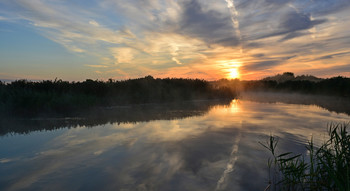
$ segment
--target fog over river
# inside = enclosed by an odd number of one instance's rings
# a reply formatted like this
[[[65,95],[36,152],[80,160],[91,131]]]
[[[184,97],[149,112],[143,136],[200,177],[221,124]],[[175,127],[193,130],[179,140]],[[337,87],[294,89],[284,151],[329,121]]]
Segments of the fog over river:
[[[270,135],[279,136],[278,150],[306,154],[305,144],[312,138],[317,146],[326,140],[327,124],[334,122],[349,122],[349,102],[341,98],[305,96],[292,94],[245,93],[238,99],[230,101],[199,101],[158,105],[152,104],[105,108],[72,118],[28,119],[0,120],[0,190],[264,190],[268,183],[268,173],[267,160],[270,153],[258,143],[265,142]]]

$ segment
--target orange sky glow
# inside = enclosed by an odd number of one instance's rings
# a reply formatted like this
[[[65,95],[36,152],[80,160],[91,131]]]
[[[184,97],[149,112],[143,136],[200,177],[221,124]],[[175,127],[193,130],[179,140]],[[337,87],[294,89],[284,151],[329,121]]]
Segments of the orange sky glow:
[[[80,81],[88,78],[106,80],[110,78],[118,80],[143,77],[149,75],[159,78],[196,78],[211,80],[238,78],[242,80],[255,80],[285,72],[292,72],[298,75],[307,74],[325,78],[335,76],[350,76],[350,13],[350,4],[348,0],[321,1],[257,0],[248,1],[234,0],[181,0],[177,1],[163,0],[130,1],[114,0],[91,0],[78,2],[45,0],[25,1],[21,0],[7,1],[0,1],[0,79],[58,79]]]

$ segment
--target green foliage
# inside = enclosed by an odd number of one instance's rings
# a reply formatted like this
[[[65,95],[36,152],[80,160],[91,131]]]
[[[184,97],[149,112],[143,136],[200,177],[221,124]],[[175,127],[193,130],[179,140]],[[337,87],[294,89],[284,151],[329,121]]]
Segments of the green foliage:
[[[151,76],[145,76],[147,77],[122,81],[114,81],[111,79],[106,82],[88,79],[82,82],[69,82],[55,79],[54,81],[47,80],[45,81],[35,82],[24,80],[18,80],[8,84],[0,83],[0,112],[15,115],[19,114],[25,116],[32,116],[41,113],[60,113],[65,114],[70,111],[77,111],[89,108],[118,105],[148,103],[171,102],[198,99],[208,99],[227,98],[231,99],[236,96],[236,92],[229,88],[225,87],[217,87],[212,85],[207,81],[196,79],[179,79],[173,78],[159,79],[155,79]]]
[[[350,136],[347,131],[348,124],[329,124],[329,139],[322,145],[316,149],[311,139],[307,147],[309,157],[306,159],[302,154],[295,155],[290,152],[279,154],[277,154],[276,149],[278,141],[275,137],[271,136],[265,144],[260,143],[272,153],[272,159],[268,158],[269,176],[269,185],[266,190],[309,190],[313,191],[324,190],[337,190],[341,191],[350,190]],[[271,175],[271,170],[273,174]]]

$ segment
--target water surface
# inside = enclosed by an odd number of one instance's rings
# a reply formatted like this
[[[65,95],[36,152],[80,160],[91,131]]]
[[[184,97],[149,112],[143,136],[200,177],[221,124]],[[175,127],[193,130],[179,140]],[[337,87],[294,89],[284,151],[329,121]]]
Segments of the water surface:
[[[272,134],[280,138],[279,147],[280,151],[292,151],[298,153],[305,153],[304,143],[312,137],[317,145],[325,140],[327,122],[348,122],[350,117],[346,114],[333,112],[314,105],[289,104],[281,103],[265,103],[243,100],[234,100],[227,103],[215,103],[201,102],[193,104],[186,103],[181,106],[161,106],[151,105],[116,109],[125,115],[113,111],[107,118],[100,117],[101,112],[94,114],[95,118],[53,119],[34,119],[29,122],[25,120],[18,120],[13,125],[15,131],[10,131],[12,122],[6,123],[7,128],[2,128],[2,135],[0,139],[0,190],[263,190],[267,186],[268,178],[267,160],[269,153],[258,142],[263,142]]]

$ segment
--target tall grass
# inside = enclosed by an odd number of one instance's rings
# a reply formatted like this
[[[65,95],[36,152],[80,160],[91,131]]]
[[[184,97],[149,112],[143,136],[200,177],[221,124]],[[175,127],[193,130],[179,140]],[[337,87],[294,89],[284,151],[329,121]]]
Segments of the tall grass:
[[[327,190],[337,190],[341,191],[350,190],[350,168],[349,164],[350,160],[350,136],[347,131],[349,124],[337,124],[331,123],[328,127],[328,140],[323,143],[320,147],[316,147],[311,139],[306,147],[308,152],[308,156],[288,152],[280,154],[276,151],[278,143],[278,137],[270,136],[266,143],[259,143],[269,150],[272,156],[268,159],[269,175],[269,184],[265,190],[308,190],[312,191]]]
[[[163,79],[155,78],[151,76],[147,76],[143,78],[132,79],[121,81],[110,80],[105,82],[101,81],[88,79],[82,82],[71,82],[59,80],[52,81],[48,80],[44,81],[36,82],[24,80],[19,80],[9,83],[2,83],[0,80],[0,116],[36,116],[52,114],[60,114],[67,115],[72,112],[74,113],[83,111],[87,109],[92,109],[100,107],[131,104],[156,103],[178,102],[191,100],[212,99],[234,99],[237,95],[236,89],[230,87],[226,85],[215,85],[207,81],[198,79],[167,78]]]

